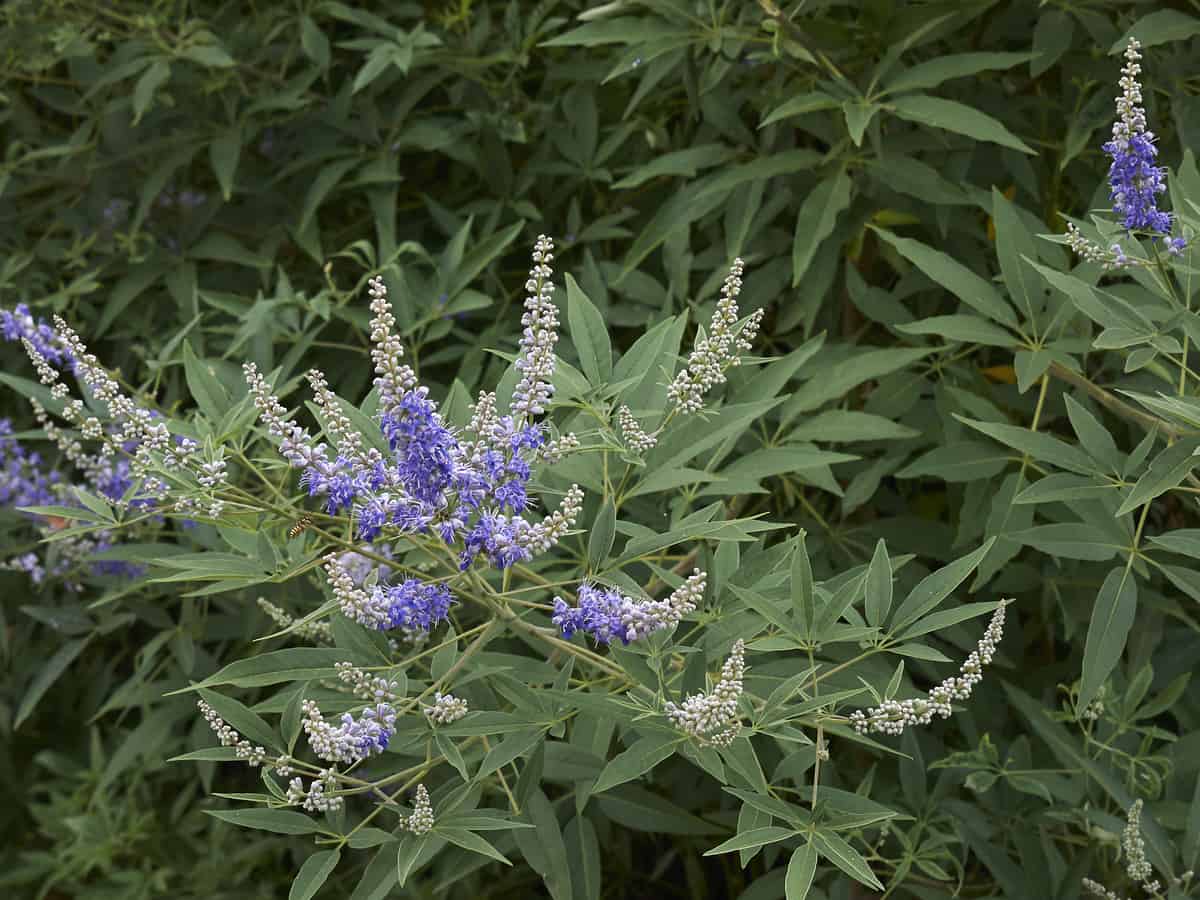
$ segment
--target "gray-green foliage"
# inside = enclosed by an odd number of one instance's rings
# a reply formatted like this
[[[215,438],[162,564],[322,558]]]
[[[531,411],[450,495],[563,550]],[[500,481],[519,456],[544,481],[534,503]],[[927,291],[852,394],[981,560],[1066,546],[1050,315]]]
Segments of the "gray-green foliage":
[[[720,754],[666,744],[654,726],[602,693],[567,724],[549,709],[580,690],[555,682],[565,672],[511,637],[478,672],[496,710],[490,763],[469,747],[461,762],[494,807],[508,807],[499,772],[529,828],[499,831],[470,813],[446,835],[403,844],[399,865],[423,891],[468,896],[622,896],[848,897],[850,878],[893,884],[898,895],[1078,896],[1084,874],[1123,888],[1113,850],[1132,799],[1144,796],[1147,852],[1164,883],[1200,862],[1196,657],[1195,380],[1177,364],[1195,335],[1191,255],[1173,262],[1171,290],[1151,268],[1116,277],[1077,262],[1052,235],[1108,205],[1103,155],[1123,39],[1132,27],[1146,48],[1147,104],[1178,214],[1194,219],[1200,191],[1193,158],[1197,18],[1149,4],[907,3],[522,3],[15,2],[1,10],[0,306],[62,312],[128,384],[219,439],[244,435],[249,416],[237,364],[252,359],[287,392],[316,364],[343,397],[361,398],[369,379],[362,289],[370,272],[387,271],[407,350],[452,417],[505,372],[516,340],[524,249],[539,230],[559,234],[565,360],[575,367],[559,397],[607,415],[618,396],[639,416],[661,404],[668,366],[708,314],[730,258],[748,259],[744,309],[767,307],[756,364],[734,373],[717,420],[686,426],[641,460],[609,459],[634,473],[603,508],[604,472],[562,470],[592,493],[597,528],[568,547],[592,574],[616,576],[639,540],[666,565],[697,547],[710,575],[707,652],[687,653],[679,685],[699,691],[734,637],[754,638],[748,691],[766,704],[744,723],[757,735]],[[327,896],[383,896],[398,875],[395,835],[364,829],[336,858],[293,821],[259,832],[224,825],[261,785],[233,766],[163,761],[211,742],[189,699],[163,695],[268,650],[250,643],[277,628],[254,604],[261,593],[301,616],[322,599],[280,537],[292,523],[279,516],[219,532],[169,530],[155,556],[159,584],[88,581],[88,591],[30,594],[24,577],[4,572],[3,687],[4,883],[21,895],[256,897],[323,888]],[[773,694],[805,688],[809,660],[833,668],[857,657],[872,688],[905,699],[947,676],[979,637],[974,621],[908,641],[898,617],[923,576],[984,547],[945,611],[1013,595],[1001,658],[965,709],[946,724],[864,744],[830,724],[816,814],[810,798],[819,698]],[[226,680],[260,717],[295,716],[261,673]],[[876,702],[836,673],[820,689],[843,710]],[[18,346],[0,345],[5,383],[24,391],[31,376]],[[25,519],[3,509],[4,541],[24,550],[32,539]],[[610,656],[632,680],[658,678],[639,655],[616,649]],[[508,870],[480,855],[479,831],[518,866]],[[28,425],[25,402],[9,392],[3,411]],[[438,740],[453,785],[455,743]],[[348,628],[334,643],[370,651]],[[419,661],[414,680],[445,664]]]

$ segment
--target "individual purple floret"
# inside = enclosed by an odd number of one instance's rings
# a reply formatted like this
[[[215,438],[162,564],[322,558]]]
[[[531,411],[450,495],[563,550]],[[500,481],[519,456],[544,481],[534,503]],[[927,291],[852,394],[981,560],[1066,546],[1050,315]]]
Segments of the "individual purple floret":
[[[1112,139],[1102,147],[1112,160],[1109,176],[1114,213],[1121,218],[1126,229],[1147,231],[1165,234],[1171,230],[1171,214],[1157,209],[1157,195],[1166,191],[1165,169],[1154,164],[1157,153],[1154,134],[1146,129],[1146,113],[1141,106],[1142,92],[1138,76],[1141,70],[1140,43],[1132,37],[1125,52],[1126,63],[1120,81],[1122,92],[1116,102],[1118,117],[1113,126]]]

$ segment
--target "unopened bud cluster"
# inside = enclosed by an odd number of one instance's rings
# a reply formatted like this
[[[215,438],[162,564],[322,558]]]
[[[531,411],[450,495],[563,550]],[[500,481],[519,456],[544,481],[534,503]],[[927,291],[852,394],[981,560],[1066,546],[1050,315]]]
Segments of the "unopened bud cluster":
[[[622,405],[618,410],[617,416],[626,446],[634,452],[641,453],[654,447],[657,443],[657,437],[644,431],[627,405]]]
[[[735,642],[721,670],[720,679],[709,693],[688,696],[681,706],[669,701],[664,706],[667,717],[677,728],[698,739],[702,744],[728,747],[737,736],[740,730],[738,706],[743,690],[743,681],[745,669],[744,654],[744,641],[740,639]]]
[[[435,826],[435,820],[433,810],[427,790],[424,785],[420,784],[416,788],[412,813],[404,821],[404,825],[407,830],[418,836],[428,833]]]
[[[332,794],[337,785],[337,770],[331,767],[321,771],[318,777],[313,780],[306,790],[303,780],[298,776],[291,779],[285,796],[288,803],[294,805],[301,805],[305,810],[324,813],[339,810],[344,806],[344,798]]]
[[[424,707],[424,713],[431,723],[438,724],[450,724],[466,716],[469,711],[467,701],[452,694],[444,694],[437,691],[434,696],[434,701],[432,705]]]
[[[983,667],[991,662],[1002,635],[1007,601],[1003,601],[996,610],[979,644],[963,664],[958,675],[948,679],[931,690],[927,697],[904,701],[888,700],[877,707],[866,710],[856,710],[850,717],[850,722],[859,734],[880,733],[892,736],[900,735],[907,727],[930,724],[935,715],[946,719],[952,714],[952,701],[969,699],[975,685],[981,681]]]
[[[705,394],[713,387],[726,381],[725,373],[728,368],[740,364],[739,352],[749,349],[761,323],[763,309],[756,310],[739,329],[737,298],[742,287],[743,259],[737,258],[734,262],[722,288],[722,294],[712,318],[707,334],[699,337],[685,367],[678,373],[668,389],[668,399],[682,414],[693,413],[703,408]]]

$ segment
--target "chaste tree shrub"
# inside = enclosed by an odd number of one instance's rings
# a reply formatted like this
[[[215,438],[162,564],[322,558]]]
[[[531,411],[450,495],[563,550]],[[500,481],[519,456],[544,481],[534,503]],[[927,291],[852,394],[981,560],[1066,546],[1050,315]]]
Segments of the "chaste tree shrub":
[[[33,404],[0,429],[10,605],[7,779],[26,757],[44,774],[20,805],[4,885],[80,896],[451,895],[843,897],[858,896],[1189,896],[1200,839],[1195,717],[1194,435],[1191,282],[1200,180],[1190,150],[1168,176],[1157,155],[1188,140],[1187,97],[1172,98],[1177,130],[1142,85],[1142,46],[1186,69],[1197,20],[1174,10],[1044,9],[1032,33],[1022,4],[870,4],[786,10],[752,5],[570,4],[267,8],[12,3],[6,15],[9,152],[2,288],[19,296],[0,316],[0,334],[33,363],[33,381],[14,351],[0,378]],[[532,221],[564,237],[538,237],[522,292],[513,249]],[[52,748],[46,735],[72,703],[95,721]],[[1096,46],[1125,54],[1110,141],[1092,141],[1111,116],[1113,64]],[[188,856],[150,848],[168,832]],[[306,380],[306,409],[283,405]]]

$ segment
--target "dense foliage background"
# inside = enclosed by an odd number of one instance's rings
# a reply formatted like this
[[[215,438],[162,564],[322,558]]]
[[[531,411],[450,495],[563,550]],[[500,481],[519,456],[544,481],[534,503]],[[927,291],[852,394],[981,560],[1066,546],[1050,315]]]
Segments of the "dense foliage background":
[[[732,256],[747,260],[742,310],[766,309],[755,353],[778,360],[731,379],[730,401],[765,401],[727,437],[709,475],[634,503],[641,521],[727,498],[737,515],[804,530],[817,579],[862,569],[883,537],[907,583],[995,538],[967,585],[977,600],[1016,597],[995,669],[955,718],[872,747],[834,739],[821,783],[883,803],[902,816],[855,830],[856,848],[896,897],[1078,897],[1084,875],[1123,890],[1115,849],[1129,805],[1140,796],[1151,862],[1176,876],[1200,862],[1200,695],[1187,678],[1199,660],[1200,543],[1191,470],[1200,422],[1195,383],[1172,367],[1194,337],[1188,278],[1186,316],[1153,307],[1148,276],[1121,277],[1084,265],[1075,274],[1125,304],[1096,311],[1061,274],[1077,264],[1064,245],[1040,238],[1109,205],[1105,155],[1121,52],[1132,29],[1144,46],[1145,105],[1174,194],[1200,200],[1196,163],[1200,18],[1190,4],[1094,2],[649,2],[274,2],[12,0],[0,7],[0,307],[63,314],[125,383],[173,414],[204,406],[188,363],[201,358],[229,400],[242,398],[241,361],[284,372],[280,385],[319,365],[342,396],[360,397],[370,382],[363,287],[369,274],[388,268],[409,358],[437,397],[496,384],[516,343],[528,250],[538,232],[556,235],[558,272],[569,272],[602,314],[617,353],[677,312],[706,322]],[[209,792],[253,790],[254,776],[232,766],[166,760],[212,742],[190,696],[166,694],[262,648],[253,642],[276,629],[255,599],[294,604],[289,584],[189,596],[197,584],[85,575],[78,590],[1,571],[0,887],[18,897],[285,897],[312,840],[237,828],[204,813],[231,805]],[[580,760],[551,751],[535,762],[548,795],[569,799],[538,826],[570,859],[568,884],[548,873],[554,897],[783,897],[787,856],[779,850],[703,855],[755,817],[681,759],[601,802],[588,827],[565,831]],[[393,892],[395,896],[543,897],[544,856],[510,841],[511,869],[464,855]],[[40,439],[22,387],[32,372],[19,344],[0,344],[0,414],[30,443]],[[978,629],[956,624],[939,650],[906,659],[905,688],[935,681],[978,640]],[[718,580],[765,562],[784,539],[767,532],[762,545],[702,553]],[[766,777],[800,796],[812,749],[772,755]],[[320,896],[361,897],[365,853],[343,860]],[[34,546],[25,517],[0,509],[5,559]],[[872,896],[823,862],[811,897]],[[896,661],[877,663],[872,684],[887,685]]]

